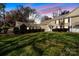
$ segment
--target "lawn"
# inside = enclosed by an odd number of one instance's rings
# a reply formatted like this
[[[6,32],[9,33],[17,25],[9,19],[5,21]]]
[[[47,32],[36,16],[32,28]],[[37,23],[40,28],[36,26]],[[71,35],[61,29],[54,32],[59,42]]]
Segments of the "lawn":
[[[60,32],[54,32],[50,33],[46,32],[40,32],[36,33],[32,33],[20,35],[0,35],[0,55],[3,56],[79,56],[79,34],[78,33],[74,33]]]

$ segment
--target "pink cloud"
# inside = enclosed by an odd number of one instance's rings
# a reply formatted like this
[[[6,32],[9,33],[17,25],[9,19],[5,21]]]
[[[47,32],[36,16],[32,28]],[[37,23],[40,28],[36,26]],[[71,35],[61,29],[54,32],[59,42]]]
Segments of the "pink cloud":
[[[42,10],[47,8],[51,8],[52,7],[53,8],[58,6],[62,4],[63,3],[57,3],[53,4],[54,3],[43,6],[38,7],[37,6],[38,10]]]
[[[59,8],[49,8],[51,9],[47,8],[46,9],[40,10],[39,9],[38,13],[43,14],[53,13],[54,12],[58,10]],[[65,10],[71,11],[75,9],[77,7],[63,7],[61,8],[60,8],[62,11]]]

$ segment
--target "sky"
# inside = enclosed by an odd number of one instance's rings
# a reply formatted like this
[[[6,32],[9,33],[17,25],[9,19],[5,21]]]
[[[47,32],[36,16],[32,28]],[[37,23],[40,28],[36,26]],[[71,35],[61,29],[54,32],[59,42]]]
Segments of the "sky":
[[[41,21],[41,16],[45,16],[45,15],[51,17],[53,16],[53,12],[56,12],[58,10],[63,10],[61,11],[66,10],[67,10],[71,12],[73,10],[78,7],[79,7],[79,3],[6,3],[6,6],[5,10],[8,11],[12,10],[16,10],[18,6],[23,5],[25,7],[30,7],[37,10],[37,12],[41,15],[39,18],[35,19],[36,23],[40,23]]]
[[[51,16],[51,13],[55,12],[58,8],[61,8],[63,10],[67,10],[71,11],[76,8],[79,7],[79,3],[7,3],[6,6],[6,11],[15,10],[18,6],[22,5],[26,7],[28,6],[37,10],[38,12],[39,13],[43,15],[46,15]]]

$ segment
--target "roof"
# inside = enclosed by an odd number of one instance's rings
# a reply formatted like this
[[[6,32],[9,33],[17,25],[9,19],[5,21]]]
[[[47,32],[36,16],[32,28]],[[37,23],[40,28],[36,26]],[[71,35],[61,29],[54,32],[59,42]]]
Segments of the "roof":
[[[79,7],[76,8],[67,14],[60,16],[59,16],[55,18],[54,19],[54,20],[63,19],[61,18],[66,18],[70,17],[79,16]]]
[[[52,19],[51,19],[41,22],[40,26],[41,25],[46,25],[50,22],[54,20]]]
[[[24,24],[28,27],[35,27],[40,28],[40,25],[39,24],[29,23],[17,21],[15,21],[19,24],[17,25],[18,27],[23,24]]]
[[[62,15],[55,18],[54,19],[54,20],[63,19],[61,18],[66,18],[69,13],[68,14]]]
[[[67,17],[71,17],[79,15],[79,7],[76,8],[70,12],[67,16]]]

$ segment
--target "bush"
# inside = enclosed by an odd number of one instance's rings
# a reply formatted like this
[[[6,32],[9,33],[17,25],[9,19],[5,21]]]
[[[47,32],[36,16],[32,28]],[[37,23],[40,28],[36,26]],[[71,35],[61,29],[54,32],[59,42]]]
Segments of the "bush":
[[[5,34],[8,32],[8,28],[3,28]]]
[[[29,33],[34,32],[44,32],[44,29],[29,29],[28,31]]]
[[[7,33],[9,28],[10,28],[10,24],[6,23],[2,26],[2,28],[5,34]]]
[[[20,27],[20,32],[21,34],[25,34],[27,31],[27,26],[24,24],[23,23]]]
[[[13,31],[15,35],[16,34],[19,34],[20,32],[19,28],[18,27],[14,27]]]
[[[0,27],[0,34],[2,30]]]

